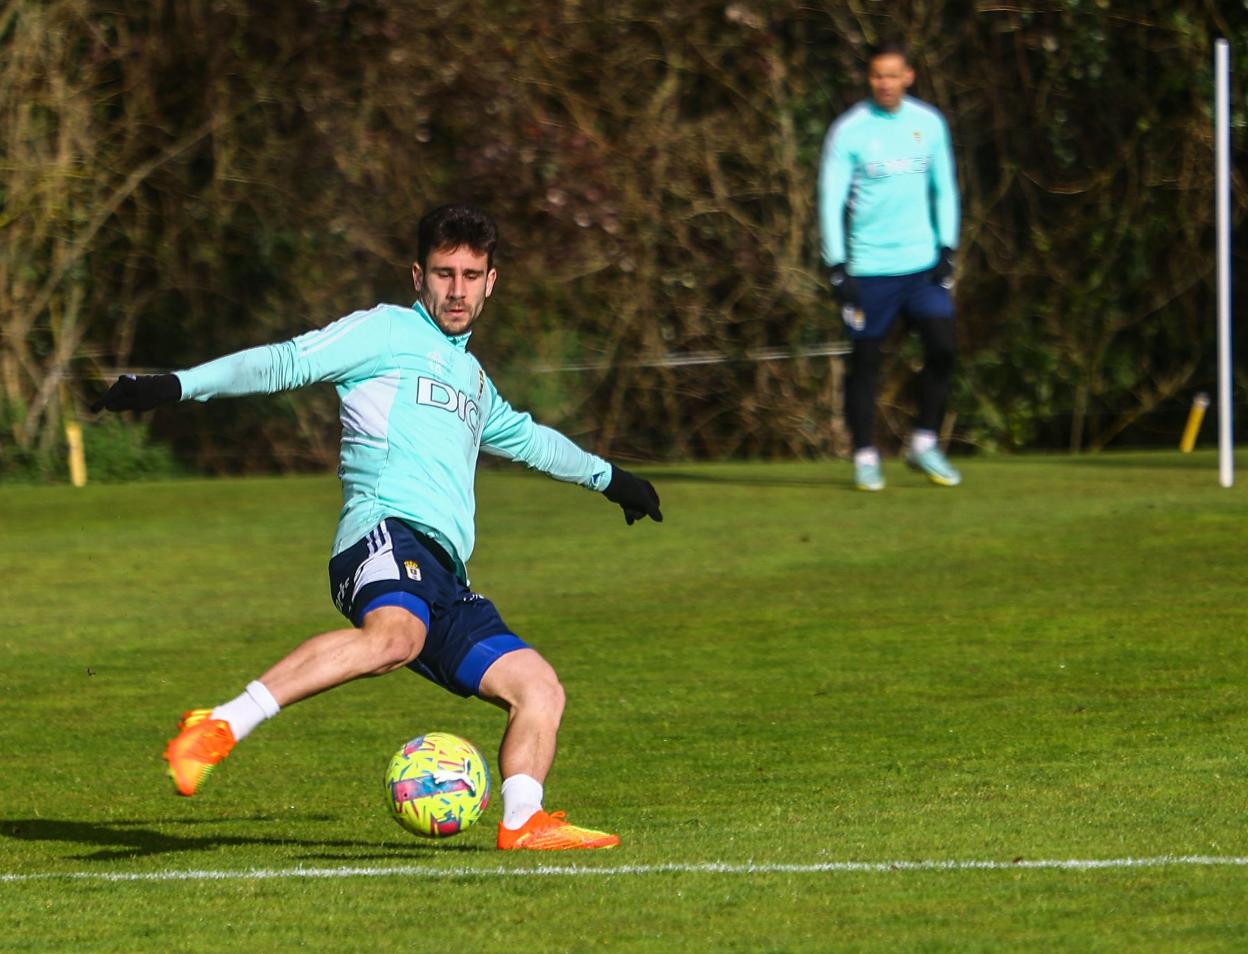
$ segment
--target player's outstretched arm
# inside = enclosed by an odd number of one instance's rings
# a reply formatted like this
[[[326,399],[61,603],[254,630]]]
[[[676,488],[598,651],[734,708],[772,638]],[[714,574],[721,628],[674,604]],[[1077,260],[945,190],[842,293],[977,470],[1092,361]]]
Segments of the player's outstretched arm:
[[[602,493],[607,499],[620,506],[629,525],[647,516],[657,522],[662,521],[659,496],[650,482],[580,448],[566,436],[550,428],[535,423],[529,413],[515,411],[498,393],[488,376],[485,381],[490,409],[482,430],[481,448],[491,454],[518,461],[560,480],[571,482]]]
[[[171,373],[152,375],[123,374],[89,407],[91,411],[97,413],[103,410],[116,411],[132,410],[137,411],[147,411],[161,405],[181,401],[182,387],[177,375]]]
[[[627,524],[630,525],[646,516],[657,522],[663,521],[658,493],[650,482],[631,473],[613,464],[611,480],[602,493],[608,500],[619,505],[623,510]]]
[[[367,311],[357,312],[321,328],[282,342],[242,350],[172,374],[122,376],[90,407],[94,411],[149,410],[159,405],[183,400],[206,401],[210,399],[272,393],[293,390],[318,381],[338,382],[362,379],[375,372],[383,357],[396,307],[381,305]]]

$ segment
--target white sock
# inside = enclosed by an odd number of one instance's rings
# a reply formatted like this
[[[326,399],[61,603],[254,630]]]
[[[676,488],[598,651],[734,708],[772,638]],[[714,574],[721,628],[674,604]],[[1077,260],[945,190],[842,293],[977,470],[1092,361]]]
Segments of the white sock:
[[[915,430],[912,435],[911,442],[911,448],[915,454],[920,454],[937,446],[937,436],[935,432],[928,430]]]
[[[280,711],[280,707],[267,688],[259,681],[250,682],[244,692],[231,701],[213,709],[211,718],[225,720],[230,726],[236,741],[240,741],[262,722],[274,716]]]
[[[855,451],[853,460],[856,466],[860,466],[869,465],[878,467],[880,463],[880,458],[878,449],[873,446],[868,446]]]
[[[530,775],[518,774],[505,779],[501,788],[503,803],[503,816],[502,823],[505,828],[513,830],[519,829],[538,811],[542,809],[543,785]]]

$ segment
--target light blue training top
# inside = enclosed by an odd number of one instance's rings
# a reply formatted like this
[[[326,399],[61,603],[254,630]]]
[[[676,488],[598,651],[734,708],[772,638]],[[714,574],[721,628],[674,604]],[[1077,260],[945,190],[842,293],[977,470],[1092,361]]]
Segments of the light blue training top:
[[[318,382],[334,382],[339,396],[342,429],[340,468],[344,502],[333,546],[334,555],[354,544],[385,517],[401,518],[441,544],[456,562],[461,580],[475,543],[475,466],[480,449],[600,492],[611,481],[611,464],[581,449],[559,432],[535,423],[529,414],[516,411],[501,397],[475,357],[465,349],[471,333],[448,337],[418,301],[412,308],[383,303],[284,342],[242,351],[177,373],[185,400],[274,393]]]
[[[846,263],[848,273],[857,276],[890,276],[916,273],[936,265],[941,247],[958,247],[959,205],[954,165],[947,126],[938,109],[911,97],[903,97],[897,112],[887,112],[868,98],[841,115],[830,127],[824,141],[819,178],[819,213],[823,261],[828,265]],[[845,210],[849,206],[849,240],[845,233]]]

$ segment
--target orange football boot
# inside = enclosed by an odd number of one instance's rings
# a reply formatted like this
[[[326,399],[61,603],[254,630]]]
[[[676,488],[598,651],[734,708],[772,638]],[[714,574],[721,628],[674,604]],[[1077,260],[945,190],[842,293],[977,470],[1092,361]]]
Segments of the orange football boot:
[[[614,848],[621,842],[618,835],[577,827],[566,822],[566,812],[560,811],[549,813],[539,810],[521,828],[514,830],[505,828],[500,822],[498,832],[497,847],[502,850],[557,850]]]
[[[236,744],[233,733],[227,721],[211,718],[211,709],[197,709],[186,712],[179,724],[179,734],[169,741],[162,757],[169,763],[167,771],[179,795],[192,797],[215,766],[225,758]]]

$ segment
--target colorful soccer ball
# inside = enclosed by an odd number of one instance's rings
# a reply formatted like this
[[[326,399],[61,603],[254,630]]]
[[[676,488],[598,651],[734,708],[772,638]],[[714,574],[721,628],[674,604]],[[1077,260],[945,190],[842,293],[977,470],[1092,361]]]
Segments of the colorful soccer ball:
[[[466,740],[448,733],[431,732],[411,740],[392,757],[386,776],[386,797],[392,816],[403,828],[416,835],[429,838],[444,838],[468,829],[479,819],[489,801],[489,772],[487,763],[475,746]]]

